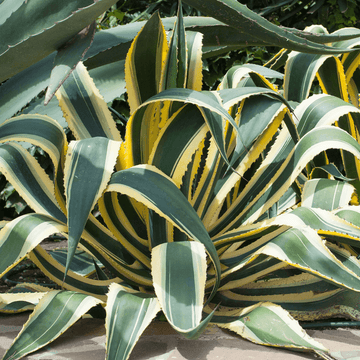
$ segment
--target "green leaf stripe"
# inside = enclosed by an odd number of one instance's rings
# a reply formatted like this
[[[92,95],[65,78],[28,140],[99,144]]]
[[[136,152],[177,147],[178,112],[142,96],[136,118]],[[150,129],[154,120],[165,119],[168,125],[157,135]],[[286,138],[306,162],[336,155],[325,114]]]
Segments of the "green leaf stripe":
[[[200,141],[205,137],[204,130],[205,126],[203,116],[197,107],[190,105],[186,105],[173,117],[169,120],[159,135],[159,139],[154,145],[154,151],[149,160],[149,163],[155,166],[169,176],[174,180],[174,173],[180,166],[182,169],[181,175],[176,176],[181,180],[191,159],[191,155],[195,152],[198,147]],[[176,184],[179,182],[175,180]]]
[[[132,113],[145,101],[160,91],[160,79],[163,63],[167,51],[166,35],[158,13],[155,13],[145,24],[132,43],[126,57],[125,70],[125,77],[129,94],[130,109]],[[147,61],[144,62],[144,56],[147,56]]]

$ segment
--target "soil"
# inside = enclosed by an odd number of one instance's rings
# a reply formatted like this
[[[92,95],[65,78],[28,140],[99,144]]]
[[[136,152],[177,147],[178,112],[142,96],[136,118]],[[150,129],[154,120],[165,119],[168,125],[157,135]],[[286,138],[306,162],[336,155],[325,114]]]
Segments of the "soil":
[[[5,277],[0,278],[0,293],[4,293],[14,286],[19,283],[34,283],[45,286],[49,286],[60,289],[60,287],[58,286],[46,276],[44,274],[39,268],[28,259],[24,259],[4,276]],[[44,240],[40,245],[47,251],[53,250],[57,248],[64,248],[68,245],[66,240],[60,241],[48,240]]]

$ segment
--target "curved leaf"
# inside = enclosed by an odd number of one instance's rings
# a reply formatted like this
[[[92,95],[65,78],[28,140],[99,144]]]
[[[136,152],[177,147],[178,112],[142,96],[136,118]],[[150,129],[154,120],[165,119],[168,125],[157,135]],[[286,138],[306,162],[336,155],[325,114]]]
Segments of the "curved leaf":
[[[66,279],[64,283],[65,271],[65,267],[59,263],[40,246],[37,246],[33,251],[28,254],[28,258],[48,277],[60,286],[68,290],[92,296],[105,302],[106,300],[106,294],[108,290],[108,286],[112,283],[120,283],[123,281],[118,278],[114,278],[107,280],[97,280],[84,277],[75,273],[70,270],[66,273]]]
[[[32,115],[21,115],[10,119],[0,125],[0,129],[1,133],[0,138],[0,142],[19,141],[24,141],[42,147],[42,149],[48,153],[54,165],[56,172],[63,159],[63,152],[65,152],[67,147],[67,143],[65,134],[61,126],[55,121],[47,116],[37,115]]]
[[[61,209],[65,210],[63,190],[63,167],[65,159],[65,153],[67,149],[67,143],[66,136],[61,126],[55,120],[43,115],[32,115],[21,115],[10,119],[0,125],[1,133],[0,142],[19,141],[24,141],[40,147],[48,154],[52,161],[54,166],[55,190],[55,195]]]
[[[302,329],[297,321],[293,319],[287,311],[272,303],[267,302],[244,309],[239,313],[241,314],[236,320],[227,320],[225,314],[214,320],[218,320],[217,325],[235,332],[244,338],[258,344],[296,349],[329,352],[324,346],[312,338]],[[229,319],[236,317],[232,315]]]
[[[247,185],[248,189],[251,189],[252,183],[258,180],[262,183],[261,190],[249,204],[245,205],[243,201],[248,197],[239,198],[233,203],[229,214],[237,209],[237,220],[227,214],[223,215],[212,228],[210,234],[219,233],[219,225],[224,230],[234,228],[246,223],[252,222],[256,219],[280,199],[282,195],[291,185],[308,162],[319,153],[329,148],[340,148],[351,152],[355,156],[359,156],[359,146],[355,139],[342,130],[332,127],[326,126],[316,128],[305,135],[291,152],[286,160],[282,165],[278,164],[277,172],[268,185],[263,184],[266,178],[262,173],[256,174]],[[223,227],[230,219],[232,225],[228,224],[226,228]],[[259,199],[263,197],[264,203]]]
[[[11,289],[6,293],[0,295],[0,313],[18,313],[31,310],[38,304],[40,300],[50,289],[44,287],[33,285],[29,286],[29,284],[21,284],[20,286],[16,286]]]
[[[288,57],[285,68],[284,89],[284,97],[288,100],[300,102],[304,100],[309,96],[310,90],[318,70],[330,56],[312,54],[308,54],[293,52],[291,52]]]
[[[159,134],[157,141],[154,145],[154,149],[149,159],[148,163],[153,165],[170,177],[180,187],[184,174],[191,159],[192,154],[197,150],[200,142],[205,136],[208,130],[205,125],[203,117],[199,109],[195,106],[188,104],[182,108],[168,120],[166,124]]]
[[[360,207],[358,206],[352,206],[350,207],[345,207],[341,209],[336,210],[334,213],[341,218],[359,227],[360,225],[360,218],[358,214],[360,213]]]
[[[314,179],[306,182],[303,190],[302,197],[302,206],[305,207],[321,208],[322,209],[331,211],[349,204],[352,196],[355,190],[353,186],[347,183],[334,180],[324,179]]]
[[[105,192],[103,196],[99,200],[99,209],[106,224],[111,231],[115,236],[119,244],[139,262],[149,269],[150,269],[150,255],[148,241],[139,236],[138,233],[139,228],[144,226],[130,200],[125,196],[121,197],[116,193]],[[118,253],[118,251],[114,251],[114,253]]]
[[[56,233],[62,233],[67,230],[65,225],[48,216],[39,214],[27,214],[29,215],[24,215],[10,222],[0,230],[0,252],[2,253],[2,257],[0,265],[0,277],[12,268],[43,240],[47,237]]]
[[[59,206],[56,200],[54,186],[48,176],[35,159],[23,147],[13,141],[12,143],[0,144],[0,168],[2,173],[14,187],[29,206],[37,212],[51,216],[66,224],[66,218]]]
[[[205,247],[216,269],[216,275],[215,286],[212,291],[211,298],[216,291],[219,284],[220,276],[220,264],[216,250],[204,226],[195,211],[185,197],[170,179],[154,167],[149,165],[141,165],[117,172],[112,177],[107,189],[107,191],[114,191],[122,193],[129,196],[146,205],[149,209],[153,210],[169,221],[181,230],[191,239],[201,242]]]
[[[184,2],[202,12],[219,20],[240,31],[251,32],[254,37],[281,47],[297,51],[312,53],[320,52],[327,53],[325,52],[336,54],[336,50],[326,46],[319,45],[308,40],[305,40],[299,36],[299,32],[296,34],[288,29],[279,27],[253,12],[244,5],[234,0],[211,0],[204,3],[200,0],[185,0]]]
[[[237,288],[245,283],[240,279],[239,281],[232,275],[235,279],[226,276],[233,274],[237,272],[240,274],[244,267],[248,267],[254,260],[259,261],[266,255],[324,279],[338,286],[358,291],[360,291],[360,278],[356,273],[349,269],[331,253],[315,230],[308,227],[302,228],[291,228],[280,234],[261,248],[237,264],[222,273],[223,279],[222,285],[219,291]],[[255,275],[260,276],[259,272]]]

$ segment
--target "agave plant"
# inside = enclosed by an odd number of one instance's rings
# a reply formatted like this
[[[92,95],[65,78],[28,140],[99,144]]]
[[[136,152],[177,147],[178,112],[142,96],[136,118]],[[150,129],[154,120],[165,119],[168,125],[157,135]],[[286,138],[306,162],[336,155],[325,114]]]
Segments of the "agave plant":
[[[34,309],[23,329],[5,355],[3,359],[17,359],[44,346],[59,336],[83,315],[96,306],[106,311],[106,359],[127,359],[141,334],[160,310],[174,329],[188,338],[197,338],[210,322],[231,330],[258,344],[314,351],[327,359],[327,350],[303,331],[298,322],[337,316],[359,319],[360,264],[357,258],[360,237],[359,206],[348,206],[357,200],[353,186],[339,169],[324,162],[312,172],[315,162],[325,159],[327,149],[341,149],[355,165],[360,157],[360,146],[356,138],[358,106],[333,93],[295,99],[288,93],[292,54],[287,64],[283,96],[280,73],[263,67],[248,65],[231,69],[216,92],[202,91],[202,33],[185,30],[181,9],[169,42],[163,24],[157,14],[149,20],[132,41],[125,62],[125,77],[131,116],[122,139],[107,105],[81,61],[55,94],[67,123],[76,140],[68,143],[62,126],[48,116],[40,114],[22,114],[1,123],[0,170],[34,211],[3,225],[0,235],[0,277],[27,256],[51,279],[62,286],[64,290],[54,290],[26,284],[27,293],[10,293],[1,296],[1,311],[14,312]],[[51,179],[28,152],[15,141],[24,141],[40,146],[49,154],[54,166],[54,175]],[[53,233],[61,233],[69,239],[66,258],[46,252],[39,243]],[[352,50],[354,41],[326,48],[329,53],[348,51],[342,60],[352,68],[358,68],[358,52]],[[91,278],[92,271],[78,268],[81,261],[78,248],[96,261],[97,279]],[[358,69],[347,77],[355,100]],[[350,134],[332,124],[343,120],[356,132]],[[315,171],[327,173],[326,178],[315,178]],[[339,58],[329,55],[326,61],[340,62]],[[96,207],[102,217],[93,215]]]

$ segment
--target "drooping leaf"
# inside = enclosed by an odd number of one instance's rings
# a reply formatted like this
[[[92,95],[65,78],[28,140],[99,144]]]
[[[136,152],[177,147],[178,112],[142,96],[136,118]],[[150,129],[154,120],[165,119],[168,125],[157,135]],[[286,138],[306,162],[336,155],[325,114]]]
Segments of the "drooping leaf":
[[[106,359],[123,360],[128,359],[137,341],[145,329],[160,310],[160,306],[158,301],[155,297],[151,295],[133,291],[116,284],[112,284],[109,288],[108,299],[106,307]]]
[[[101,302],[96,298],[75,292],[65,291],[52,291],[42,297],[39,303],[36,307],[21,331],[14,341],[12,345],[7,351],[3,359],[18,359],[41,348],[58,337],[78,320],[84,314],[93,307]]]
[[[36,284],[23,283],[16,285],[10,289],[5,293],[0,295],[0,313],[18,313],[33,310],[40,300],[47,292],[53,289]]]
[[[202,321],[202,309],[203,305],[206,276],[206,258],[205,247],[200,243],[184,241],[184,242],[163,243],[152,249],[152,272],[155,291],[163,311],[168,321],[172,326],[176,330],[190,339],[198,337],[205,328],[211,317],[211,315]]]
[[[328,352],[326,348],[317,341],[311,338],[300,326],[298,322],[291,317],[289,313],[278,306],[269,302],[265,302],[245,309],[240,311],[233,311],[231,315],[225,313],[214,317],[214,321],[218,320],[217,325],[235,332],[244,338],[258,344],[304,350]],[[231,318],[234,320],[227,320],[227,317]],[[235,315],[239,313],[240,316]]]
[[[29,153],[25,148],[13,142],[0,145],[0,166],[2,174],[6,176],[7,180],[12,184],[19,194],[33,210],[42,214],[46,214],[53,217],[61,222],[66,223],[66,218],[56,201],[54,185],[40,165]]]
[[[338,286],[357,291],[360,291],[360,276],[345,266],[341,261],[336,258],[324,244],[322,240],[315,230],[308,227],[303,227],[299,228],[291,228],[281,233],[247,257],[236,264],[236,252],[228,256],[233,257],[234,264],[227,270],[223,272],[224,279],[219,291],[233,289],[245,284],[241,277],[243,269],[254,264],[251,262],[258,261],[262,261],[266,255],[324,279]],[[239,281],[236,276],[228,277],[225,275],[234,274],[235,272],[239,274]],[[250,276],[248,282],[253,281]],[[261,273],[257,272],[257,277]],[[263,272],[262,276],[267,274]],[[273,270],[270,269],[269,273]]]
[[[67,271],[66,276],[66,280],[64,283],[65,271],[65,267],[59,263],[40,246],[38,246],[29,253],[28,257],[46,276],[59,285],[68,290],[88,295],[96,298],[102,301],[106,302],[106,294],[111,283],[120,283],[123,281],[117,277],[107,280],[97,280],[84,277],[75,273],[70,270]]]
[[[252,87],[253,88],[241,88],[237,89],[232,92],[228,89],[217,92],[199,92],[188,89],[170,89],[166,90],[144,102],[134,115],[133,120],[129,122],[129,126],[138,127],[139,117],[140,121],[146,105],[161,101],[177,101],[185,103],[191,103],[199,106],[206,122],[214,138],[224,160],[230,165],[225,149],[222,127],[223,119],[227,121],[233,126],[236,136],[236,147],[232,162],[236,161],[239,155],[246,151],[244,147],[238,127],[233,119],[226,110],[236,103],[248,97],[258,94],[264,94],[273,96],[281,101],[287,102],[279,94],[272,90],[268,89]]]
[[[10,119],[0,125],[1,133],[0,142],[19,141],[24,141],[42,148],[49,156],[54,166],[54,171],[55,185],[54,189],[56,198],[61,208],[65,210],[63,194],[63,167],[65,159],[64,158],[67,147],[67,143],[65,134],[61,126],[54,120],[46,116],[29,114],[27,115],[21,115]],[[26,179],[30,179],[27,175]],[[31,206],[31,203],[27,203]]]

